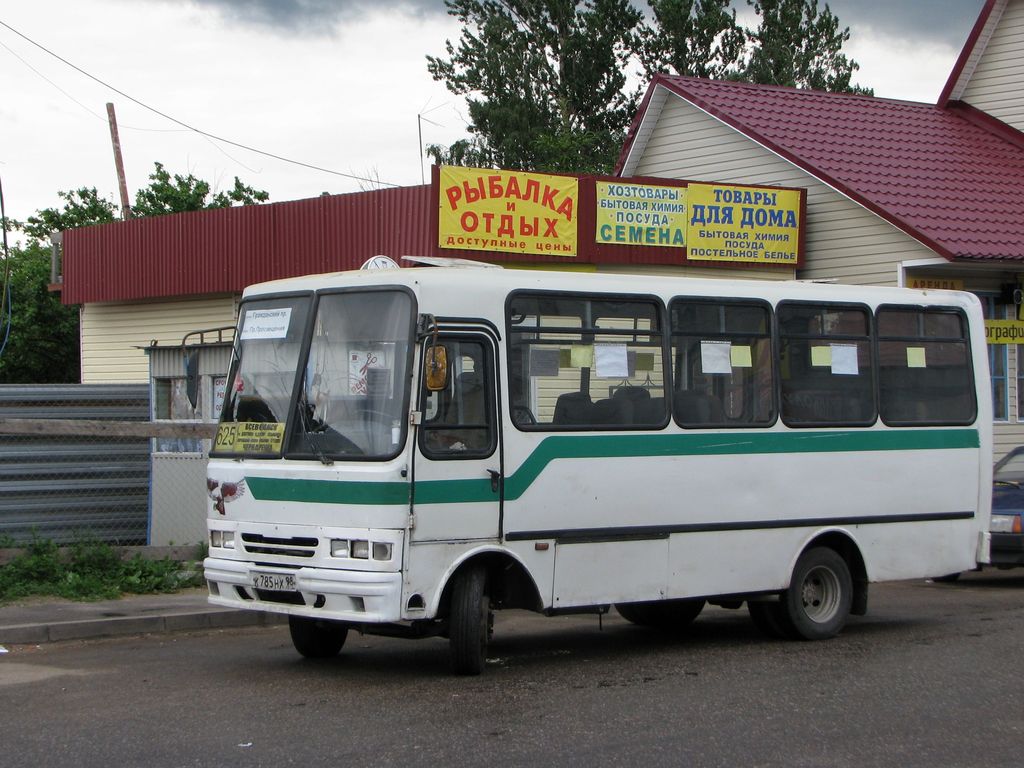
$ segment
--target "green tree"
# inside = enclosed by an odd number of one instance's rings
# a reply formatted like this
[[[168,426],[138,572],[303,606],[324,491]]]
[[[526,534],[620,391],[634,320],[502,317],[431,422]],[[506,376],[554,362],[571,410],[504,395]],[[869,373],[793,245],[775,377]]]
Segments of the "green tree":
[[[78,308],[62,305],[59,293],[49,291],[51,272],[50,233],[115,221],[120,213],[117,205],[99,196],[95,188],[84,188],[57,194],[62,206],[39,210],[23,223],[7,222],[12,228],[21,230],[27,237],[26,243],[0,256],[0,296],[6,295],[9,288],[10,303],[0,301],[0,383],[66,383],[80,380]],[[252,204],[267,201],[268,194],[245,185],[236,177],[231,190],[212,193],[210,184],[193,176],[171,175],[161,163],[156,163],[149,185],[138,192],[135,215],[151,216],[194,210]]]
[[[428,56],[428,69],[436,81],[443,81],[452,93],[467,97],[471,137],[448,148],[433,146],[430,151],[436,162],[554,171],[605,171],[616,157],[626,129],[635,112],[640,91],[627,89],[626,73],[634,35],[643,15],[626,0],[446,0],[449,14],[457,17],[464,27],[457,46],[446,40],[447,58]]]
[[[873,90],[852,84],[852,77],[860,66],[841,52],[842,46],[850,37],[849,27],[840,28],[838,19],[827,5],[820,12],[817,0],[748,0],[760,18],[758,29],[749,32],[753,45],[748,60],[739,77],[744,81],[834,92],[845,92],[873,95]]]
[[[635,49],[645,74],[650,77],[658,73],[673,73],[679,75],[713,79],[719,79],[734,76],[740,67],[747,38],[745,32],[737,23],[735,10],[731,8],[732,0],[648,0],[653,17],[652,23],[643,25],[636,36]]]
[[[155,216],[213,208],[223,208],[235,205],[247,205],[268,201],[268,193],[245,185],[235,176],[232,190],[213,193],[209,182],[199,179],[190,173],[186,177],[179,174],[171,175],[160,162],[156,162],[154,172],[149,176],[150,184],[137,192],[132,216],[139,217]]]
[[[113,203],[99,196],[95,187],[91,188],[83,187],[73,191],[61,191],[56,194],[65,202],[61,208],[49,208],[37,211],[35,215],[29,216],[25,224],[20,227],[31,239],[48,242],[51,233],[60,232],[69,229],[115,221],[118,216],[118,207]]]
[[[78,309],[61,304],[59,293],[49,291],[51,272],[51,250],[48,244],[38,241],[31,241],[23,246],[11,248],[6,258],[5,273],[9,267],[10,306],[10,324],[6,312],[0,320],[0,383],[70,383],[79,381]]]

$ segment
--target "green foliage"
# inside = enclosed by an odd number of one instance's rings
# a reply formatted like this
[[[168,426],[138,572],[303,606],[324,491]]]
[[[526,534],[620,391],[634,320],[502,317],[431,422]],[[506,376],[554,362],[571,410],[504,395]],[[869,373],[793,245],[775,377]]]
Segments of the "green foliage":
[[[840,51],[850,35],[848,27],[840,30],[838,19],[827,6],[819,12],[817,0],[748,0],[760,17],[759,29],[750,33],[753,49],[739,79],[752,82],[835,92],[846,92],[873,95],[873,90],[851,84],[853,74],[860,66]]]
[[[859,66],[840,51],[850,35],[827,6],[819,12],[817,0],[746,0],[760,17],[756,31],[738,26],[733,0],[648,0],[650,20],[627,0],[445,0],[449,11],[464,27],[457,45],[446,40],[447,57],[427,57],[428,71],[454,94],[467,97],[470,136],[447,147],[434,145],[427,150],[436,163],[531,170],[605,173],[610,171],[638,105],[639,91],[629,88],[625,75],[635,59],[648,78],[659,72],[842,92],[872,93],[850,82]]]
[[[734,76],[740,68],[748,34],[737,24],[735,10],[731,10],[732,0],[649,0],[654,24],[641,26],[635,45],[637,55],[646,75],[650,77],[660,72],[695,77],[718,79]]]
[[[64,201],[63,207],[43,209],[30,216],[22,228],[25,233],[34,240],[48,242],[51,233],[97,224],[108,223],[117,219],[119,209],[111,202],[99,196],[96,189],[83,187],[73,191],[58,191],[57,196]]]
[[[466,96],[473,137],[449,148],[431,147],[431,153],[439,162],[552,171],[603,171],[615,160],[626,128],[635,112],[639,92],[626,89],[626,71],[631,41],[643,15],[626,0],[542,0],[538,2],[527,0],[446,0],[449,14],[458,18],[464,27],[458,46],[446,41],[447,58],[428,56],[428,71],[454,94]]]
[[[32,596],[53,596],[77,600],[114,599],[125,593],[162,593],[199,585],[201,576],[183,570],[183,564],[168,559],[149,560],[137,555],[123,561],[114,549],[103,543],[92,541],[77,542],[63,553],[54,542],[35,538],[23,551],[7,564],[0,566],[0,603]]]
[[[268,193],[245,185],[235,176],[233,188],[226,192],[211,193],[211,183],[197,178],[192,173],[185,176],[178,174],[171,175],[160,162],[156,162],[154,172],[149,176],[150,182],[149,186],[138,191],[133,211],[135,217],[155,216],[213,208],[225,208],[235,204],[246,205],[268,201]]]
[[[78,308],[61,305],[60,294],[49,291],[51,275],[51,252],[49,247],[37,242],[31,242],[24,246],[10,249],[8,266],[10,270],[12,319],[7,345],[0,357],[0,383],[10,384],[49,383],[72,383],[79,381]],[[5,315],[0,337],[7,330]]]

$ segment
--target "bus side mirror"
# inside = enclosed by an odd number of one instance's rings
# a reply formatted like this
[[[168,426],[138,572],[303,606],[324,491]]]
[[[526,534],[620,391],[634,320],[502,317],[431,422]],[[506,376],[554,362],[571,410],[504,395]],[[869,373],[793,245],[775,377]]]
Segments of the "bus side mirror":
[[[444,346],[432,345],[425,350],[425,381],[427,390],[432,392],[444,390],[448,382],[448,370],[447,351]]]

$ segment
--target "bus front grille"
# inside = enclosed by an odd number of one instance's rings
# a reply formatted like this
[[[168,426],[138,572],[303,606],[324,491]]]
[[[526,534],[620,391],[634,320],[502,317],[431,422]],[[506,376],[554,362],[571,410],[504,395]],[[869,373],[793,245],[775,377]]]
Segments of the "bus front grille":
[[[314,537],[300,537],[280,538],[265,536],[261,534],[243,533],[242,540],[245,551],[252,554],[271,555],[306,558],[311,558],[315,555],[318,544],[318,539]]]

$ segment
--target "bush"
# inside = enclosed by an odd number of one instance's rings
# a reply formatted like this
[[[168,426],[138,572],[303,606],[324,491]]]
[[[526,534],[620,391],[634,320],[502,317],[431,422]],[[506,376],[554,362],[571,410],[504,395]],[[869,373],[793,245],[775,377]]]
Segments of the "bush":
[[[54,596],[77,600],[93,600],[117,598],[125,593],[147,593],[172,592],[184,587],[198,586],[202,580],[200,574],[186,569],[185,564],[168,559],[148,560],[137,554],[124,561],[113,548],[101,542],[91,541],[77,542],[64,552],[52,541],[35,539],[10,562],[0,567],[0,603],[30,596]]]

